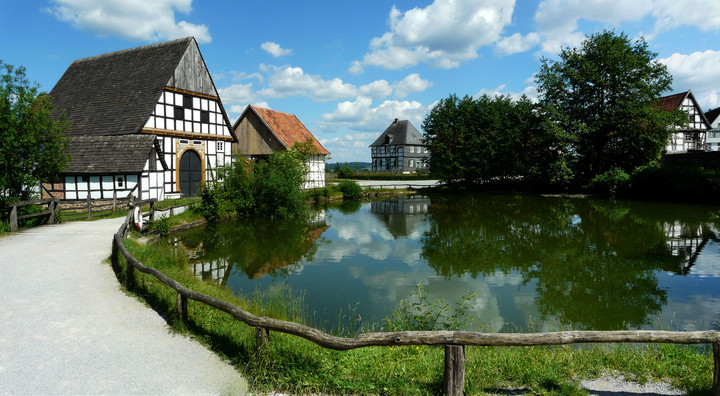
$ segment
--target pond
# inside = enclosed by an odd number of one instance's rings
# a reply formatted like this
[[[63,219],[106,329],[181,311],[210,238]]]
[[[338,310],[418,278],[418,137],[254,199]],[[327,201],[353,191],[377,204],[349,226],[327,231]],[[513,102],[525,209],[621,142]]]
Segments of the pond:
[[[199,277],[230,288],[237,294],[247,295],[256,290],[287,289],[303,297],[313,324],[327,330],[351,317],[358,323],[379,323],[419,289],[431,301],[442,297],[452,307],[470,293],[465,314],[473,329],[493,332],[659,328],[681,330],[720,329],[720,208],[708,206],[523,195],[466,194],[398,197],[369,203],[347,203],[317,211],[310,221],[277,221],[240,219],[186,232],[169,239],[181,253],[190,256],[191,269]]]

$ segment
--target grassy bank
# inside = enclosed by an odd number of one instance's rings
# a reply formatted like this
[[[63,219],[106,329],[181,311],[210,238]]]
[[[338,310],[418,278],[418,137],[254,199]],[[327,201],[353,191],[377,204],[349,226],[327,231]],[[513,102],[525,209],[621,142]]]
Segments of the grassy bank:
[[[443,347],[374,347],[342,352],[327,350],[298,337],[271,332],[269,346],[262,352],[256,351],[255,330],[227,315],[190,300],[188,323],[172,320],[172,325],[177,331],[192,334],[218,353],[225,356],[245,374],[254,392],[277,390],[297,394],[322,393],[331,394],[441,394],[443,369]],[[707,349],[670,345],[628,346],[609,346],[568,347],[467,347],[466,394],[490,393],[507,388],[526,388],[537,394],[583,394],[578,384],[581,379],[596,377],[605,372],[617,372],[641,382],[661,378],[692,394],[710,394],[713,360]],[[280,288],[242,298],[237,297],[229,290],[204,283],[188,271],[190,264],[186,258],[177,256],[166,245],[149,245],[130,240],[127,245],[133,255],[147,265],[155,267],[189,288],[231,302],[255,314],[289,320],[312,325],[306,317],[302,297]],[[174,319],[176,293],[152,277],[136,272],[136,294],[160,312]],[[349,327],[340,319],[335,333],[347,333]],[[115,269],[121,280],[124,276],[125,264],[123,259]]]

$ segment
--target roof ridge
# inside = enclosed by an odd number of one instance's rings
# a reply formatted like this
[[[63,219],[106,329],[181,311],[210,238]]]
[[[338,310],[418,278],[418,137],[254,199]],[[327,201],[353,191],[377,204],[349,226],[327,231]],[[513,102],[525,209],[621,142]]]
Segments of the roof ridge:
[[[92,61],[105,58],[136,52],[172,45],[183,42],[189,42],[196,39],[192,36],[188,36],[188,37],[157,43],[115,51],[92,56],[78,59],[72,62],[74,64],[85,62]]]
[[[295,114],[291,113],[284,112],[272,109],[261,107],[253,105],[249,105],[252,107],[257,110],[257,109],[267,111],[283,114],[297,117]]]

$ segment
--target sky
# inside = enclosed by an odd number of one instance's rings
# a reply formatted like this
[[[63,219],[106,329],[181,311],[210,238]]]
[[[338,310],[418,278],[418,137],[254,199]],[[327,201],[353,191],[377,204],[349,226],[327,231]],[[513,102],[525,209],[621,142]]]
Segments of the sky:
[[[410,120],[419,130],[426,115],[438,101],[452,94],[475,96],[486,94],[537,97],[534,78],[543,57],[554,61],[562,48],[578,47],[587,36],[607,30],[625,34],[632,40],[643,38],[674,77],[671,94],[691,89],[704,111],[720,105],[720,0],[470,0],[272,1],[253,2],[225,0],[0,0],[0,60],[7,64],[25,67],[28,78],[38,83],[42,91],[49,92],[75,59],[194,35],[230,119],[234,123],[248,103],[296,115],[332,154],[329,162],[370,161],[370,144],[397,118]]]

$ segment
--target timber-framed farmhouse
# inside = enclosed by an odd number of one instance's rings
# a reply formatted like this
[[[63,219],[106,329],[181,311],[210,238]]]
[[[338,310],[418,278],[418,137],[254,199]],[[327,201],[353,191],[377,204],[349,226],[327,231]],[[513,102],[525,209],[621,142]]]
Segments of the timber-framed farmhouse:
[[[665,151],[669,153],[674,153],[694,151],[705,151],[706,132],[710,129],[710,124],[691,91],[692,90],[659,98],[658,107],[663,110],[669,112],[680,110],[686,113],[688,117],[688,122],[686,126],[674,129],[670,135]]]
[[[427,171],[429,168],[430,154],[427,147],[423,142],[423,135],[407,120],[400,120],[396,118],[376,140],[369,146],[371,149],[372,171],[389,171],[407,173],[422,171]]]
[[[318,152],[316,156],[308,160],[306,164],[308,171],[303,189],[325,187],[325,157],[330,154],[295,115],[248,105],[233,126],[233,130],[238,139],[234,153],[236,157],[240,155],[252,160],[260,160],[265,158],[275,151],[287,150],[297,143],[301,143],[309,140]]]
[[[232,162],[231,144],[236,141],[228,118],[195,39],[189,37],[181,39],[80,59],[73,62],[50,93],[56,115],[64,111],[72,126],[70,137],[71,163],[58,181],[44,184],[45,192],[65,200],[124,198],[130,196],[142,199],[154,198],[160,200],[172,197],[197,195],[201,182],[214,179],[216,168]]]

